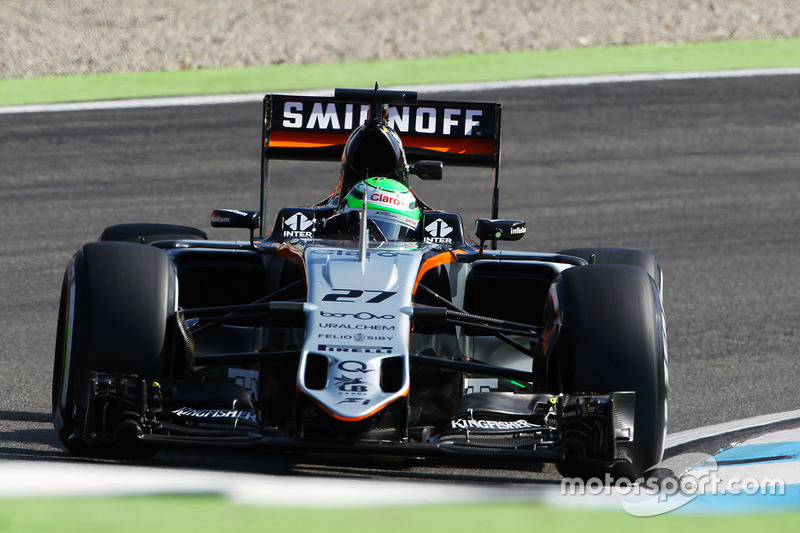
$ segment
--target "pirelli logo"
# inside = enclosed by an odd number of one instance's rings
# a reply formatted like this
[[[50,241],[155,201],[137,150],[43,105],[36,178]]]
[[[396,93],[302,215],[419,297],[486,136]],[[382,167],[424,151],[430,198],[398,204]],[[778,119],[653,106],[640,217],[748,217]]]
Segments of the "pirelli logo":
[[[382,346],[357,346],[347,345],[325,344],[318,344],[318,350],[326,352],[349,353],[374,354],[392,354],[393,350],[392,347]]]

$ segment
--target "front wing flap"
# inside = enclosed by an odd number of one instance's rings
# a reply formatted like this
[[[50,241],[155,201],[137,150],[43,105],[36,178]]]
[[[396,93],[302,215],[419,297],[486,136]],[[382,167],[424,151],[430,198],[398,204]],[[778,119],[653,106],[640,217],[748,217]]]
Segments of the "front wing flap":
[[[179,380],[159,382],[134,376],[92,373],[84,425],[73,434],[72,439],[94,444],[145,441],[165,445],[260,445],[300,451],[426,457],[461,456],[551,462],[561,461],[567,452],[582,454],[588,461],[608,464],[625,460],[621,451],[633,438],[634,393],[555,395],[540,393],[478,393],[464,396],[451,417],[436,427],[406,428],[404,439],[383,441],[359,439],[343,435],[341,439],[307,439],[286,429],[263,425],[261,415],[246,390],[234,384],[193,382]]]

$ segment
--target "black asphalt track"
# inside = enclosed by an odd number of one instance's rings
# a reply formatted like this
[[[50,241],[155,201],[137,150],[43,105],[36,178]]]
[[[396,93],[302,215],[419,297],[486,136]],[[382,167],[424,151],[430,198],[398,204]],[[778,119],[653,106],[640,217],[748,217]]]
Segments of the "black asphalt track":
[[[636,247],[656,253],[664,271],[670,362],[670,432],[800,407],[797,391],[800,374],[800,142],[800,78],[796,76],[629,83],[440,94],[429,97],[502,102],[504,116],[500,216],[528,220],[528,237],[512,248],[547,252],[578,246]],[[0,408],[0,459],[68,460],[50,425],[49,398],[58,299],[63,270],[71,254],[112,223],[141,221],[183,223],[207,230],[212,238],[246,239],[245,231],[209,229],[208,212],[215,207],[259,208],[260,103],[246,104],[128,110],[0,115]],[[149,464],[181,465],[294,474],[314,473],[470,480],[554,477],[552,466],[513,474],[501,469],[380,463],[372,465],[336,460],[318,463],[291,457],[170,452],[157,455]],[[447,169],[443,183],[420,183],[414,188],[431,206],[460,210],[468,227],[477,216],[489,216],[491,175],[481,170]],[[317,201],[335,186],[337,169],[331,165],[275,162],[270,206]]]

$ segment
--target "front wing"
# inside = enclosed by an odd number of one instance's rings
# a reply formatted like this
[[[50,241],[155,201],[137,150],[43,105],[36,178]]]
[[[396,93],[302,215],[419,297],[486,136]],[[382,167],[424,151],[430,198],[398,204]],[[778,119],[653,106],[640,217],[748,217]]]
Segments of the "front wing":
[[[265,426],[247,391],[235,385],[171,380],[160,382],[131,375],[91,373],[86,423],[70,438],[95,445],[127,443],[134,447],[147,443],[163,446],[232,446],[237,445],[260,446],[303,452],[347,453],[417,457],[482,457],[490,459],[511,459],[540,462],[559,462],[569,453],[578,453],[589,462],[607,465],[626,460],[625,446],[633,440],[634,392],[603,394],[556,395],[540,393],[475,393],[464,396],[450,418],[437,426],[405,427],[400,439],[383,439],[374,434],[341,434],[322,438],[304,435],[301,419],[283,428]]]

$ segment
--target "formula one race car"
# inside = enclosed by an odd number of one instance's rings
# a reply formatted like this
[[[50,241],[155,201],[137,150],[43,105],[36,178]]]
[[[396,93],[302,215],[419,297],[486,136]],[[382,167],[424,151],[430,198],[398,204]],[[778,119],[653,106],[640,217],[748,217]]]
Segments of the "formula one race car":
[[[169,224],[124,224],[108,227],[97,242],[87,244],[69,261],[63,284],[57,333],[52,398],[54,424],[61,441],[71,453],[146,456],[167,445],[258,445],[295,451],[424,457],[480,457],[556,463],[563,476],[639,476],[662,458],[667,418],[667,352],[660,268],[652,254],[628,249],[586,248],[547,253],[497,251],[497,242],[518,240],[526,234],[525,222],[497,219],[501,105],[492,103],[418,101],[414,93],[374,89],[337,89],[333,97],[266,95],[263,110],[261,211],[217,209],[211,213],[211,226],[249,229],[250,240],[231,242],[209,241],[199,229]],[[477,219],[473,241],[457,213],[430,208],[408,188],[409,175],[428,180],[441,179],[443,163],[493,169],[492,218]],[[271,229],[265,220],[271,159],[331,160],[342,163],[337,190],[315,205],[280,208]]]

